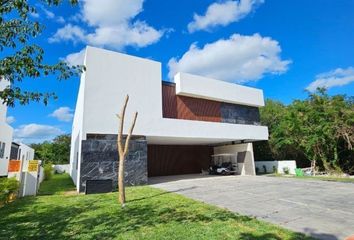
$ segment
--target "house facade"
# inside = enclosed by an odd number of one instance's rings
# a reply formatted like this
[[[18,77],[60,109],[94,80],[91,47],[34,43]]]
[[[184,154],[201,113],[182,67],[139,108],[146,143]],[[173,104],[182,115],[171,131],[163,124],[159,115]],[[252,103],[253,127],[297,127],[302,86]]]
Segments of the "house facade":
[[[212,156],[232,154],[237,157],[238,174],[255,175],[252,141],[268,140],[268,128],[260,125],[259,110],[264,104],[263,94],[262,90],[184,73],[177,73],[173,82],[163,82],[161,76],[161,63],[154,61],[87,46],[84,62],[86,69],[81,78],[72,130],[72,138],[70,162],[70,174],[79,191],[86,191],[88,186],[103,180],[111,181],[112,188],[116,187],[117,182],[118,158],[116,142],[118,127],[118,119],[115,115],[121,111],[126,94],[130,97],[125,117],[124,135],[128,130],[134,112],[138,111],[138,117],[127,157],[125,179],[129,185],[147,184],[148,177],[153,176],[199,173],[209,167]]]
[[[3,176],[7,176],[8,172],[8,161],[10,160],[11,142],[12,144],[13,128],[6,122],[7,110],[7,106],[0,101],[0,177]],[[6,80],[0,77],[0,91],[4,90],[9,84],[10,83]]]

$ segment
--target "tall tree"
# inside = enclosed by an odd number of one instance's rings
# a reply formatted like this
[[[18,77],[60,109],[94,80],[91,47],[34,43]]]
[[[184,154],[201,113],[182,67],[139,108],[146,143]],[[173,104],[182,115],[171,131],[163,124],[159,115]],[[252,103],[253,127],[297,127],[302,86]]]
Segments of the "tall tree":
[[[35,158],[41,160],[45,161],[46,163],[50,162],[54,164],[68,164],[70,161],[70,148],[71,138],[69,134],[58,135],[52,142],[46,141],[42,143],[35,144],[31,144],[31,146],[35,151]]]
[[[118,181],[119,201],[124,208],[125,204],[125,188],[124,175],[125,159],[127,154],[129,150],[129,144],[135,125],[138,114],[138,112],[134,113],[133,121],[132,122],[126,138],[125,143],[123,143],[123,139],[124,121],[126,109],[129,99],[129,95],[127,95],[125,99],[123,107],[120,114],[117,114],[118,120],[119,118],[119,123],[117,141],[118,152],[119,158]]]
[[[36,13],[36,4],[31,5],[28,0],[2,0],[0,3],[0,52],[6,56],[0,58],[0,77],[8,80],[12,84],[7,88],[0,92],[0,99],[4,103],[10,106],[14,106],[16,101],[22,104],[27,104],[31,101],[42,101],[45,105],[50,98],[56,98],[55,93],[32,91],[24,91],[17,85],[27,78],[32,79],[50,75],[56,75],[58,79],[66,79],[79,73],[84,68],[80,66],[70,66],[66,63],[62,61],[52,65],[44,63],[44,50],[39,46],[35,44],[31,44],[30,40],[37,37],[43,30],[45,26],[34,20],[29,15]],[[51,6],[57,6],[63,1],[59,0],[42,0],[41,3]],[[70,0],[70,4],[77,4],[78,0]]]
[[[314,93],[309,93],[308,99],[302,100],[296,100],[288,106],[282,118],[277,125],[272,131],[270,141],[277,150],[287,146],[292,146],[306,155],[307,159],[313,162],[313,166],[319,165],[320,168],[330,172],[334,171],[339,172],[343,171],[340,164],[338,147],[342,142],[345,150],[353,151],[352,146],[354,142],[354,110],[352,101],[343,95],[329,96],[323,88]]]

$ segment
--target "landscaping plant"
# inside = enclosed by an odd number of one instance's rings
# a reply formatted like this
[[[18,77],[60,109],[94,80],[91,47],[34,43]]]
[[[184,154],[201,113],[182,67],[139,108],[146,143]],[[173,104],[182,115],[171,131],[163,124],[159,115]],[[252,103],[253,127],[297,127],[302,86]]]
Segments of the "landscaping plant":
[[[50,163],[48,163],[44,165],[44,180],[50,180],[52,178],[53,172],[52,164]]]
[[[17,194],[19,189],[19,182],[15,179],[17,178],[8,178],[4,177],[6,178],[0,178],[0,206],[7,203],[16,197]]]

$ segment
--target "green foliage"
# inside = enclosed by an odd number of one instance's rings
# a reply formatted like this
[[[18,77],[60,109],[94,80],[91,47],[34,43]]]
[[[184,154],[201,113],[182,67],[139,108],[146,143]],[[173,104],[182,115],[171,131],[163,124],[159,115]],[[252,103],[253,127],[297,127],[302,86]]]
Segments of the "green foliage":
[[[51,180],[53,175],[53,168],[51,163],[48,163],[44,165],[44,180]]]
[[[42,143],[35,144],[31,144],[31,146],[35,151],[35,158],[38,159],[42,160],[45,162],[51,162],[54,164],[65,164],[69,163],[70,157],[70,150],[71,136],[68,134],[64,134],[56,137],[52,142],[46,141]]]
[[[270,149],[273,159],[297,159],[304,156],[310,161],[315,161],[319,167],[323,170],[329,171],[354,173],[354,103],[353,98],[349,98],[343,95],[329,96],[323,88],[314,93],[310,93],[306,99],[293,101],[290,105],[286,106],[270,100],[266,101],[266,105],[261,111],[261,122],[269,127],[270,137],[268,143],[261,144],[261,151],[267,148]]]
[[[16,85],[26,79],[34,79],[40,77],[52,75],[56,75],[58,79],[67,79],[72,76],[79,74],[84,68],[81,66],[70,66],[66,63],[62,61],[52,65],[44,63],[44,50],[39,46],[34,44],[30,44],[30,40],[41,34],[44,26],[38,22],[31,19],[30,14],[36,13],[36,8],[38,4],[31,5],[27,0],[5,0],[0,2],[0,52],[5,52],[6,56],[0,59],[0,76],[11,82],[11,86],[0,92],[0,99],[6,104],[10,106],[14,106],[16,101],[22,104],[27,104],[31,101],[42,101],[46,105],[50,98],[56,98],[55,93],[47,93],[31,91],[24,91]],[[41,2],[50,6],[56,6],[60,4],[61,0],[42,0]],[[71,4],[77,4],[77,0],[71,0]]]
[[[18,192],[19,188],[19,182],[14,178],[0,178],[0,206],[2,202],[3,203],[8,203],[11,197],[11,195],[15,194],[15,196]]]

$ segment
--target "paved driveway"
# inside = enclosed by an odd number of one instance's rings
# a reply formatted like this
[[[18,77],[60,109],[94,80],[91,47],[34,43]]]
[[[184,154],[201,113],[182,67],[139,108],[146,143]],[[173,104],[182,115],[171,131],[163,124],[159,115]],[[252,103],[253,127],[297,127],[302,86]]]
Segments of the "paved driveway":
[[[292,230],[305,233],[321,239],[343,239],[347,236],[354,233],[354,183],[342,183],[312,180],[304,180],[269,177],[233,176],[211,177],[202,177],[199,175],[185,175],[183,176],[157,177],[149,179],[151,185],[168,191],[173,191],[191,198],[222,207],[244,215],[254,216],[260,219],[283,226]]]

